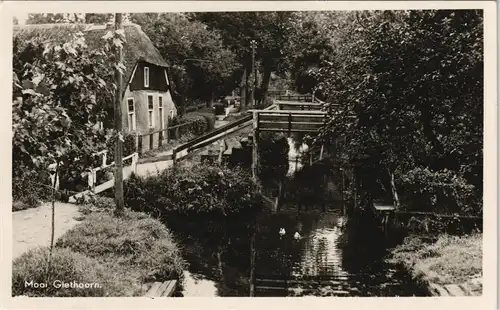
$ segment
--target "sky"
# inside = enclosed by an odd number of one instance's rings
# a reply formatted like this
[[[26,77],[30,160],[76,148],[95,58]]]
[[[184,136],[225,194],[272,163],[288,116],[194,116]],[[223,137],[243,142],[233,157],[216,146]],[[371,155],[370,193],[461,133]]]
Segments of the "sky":
[[[21,24],[21,25],[25,23],[25,22],[28,17],[28,13],[17,13],[13,15],[18,19],[19,24]]]

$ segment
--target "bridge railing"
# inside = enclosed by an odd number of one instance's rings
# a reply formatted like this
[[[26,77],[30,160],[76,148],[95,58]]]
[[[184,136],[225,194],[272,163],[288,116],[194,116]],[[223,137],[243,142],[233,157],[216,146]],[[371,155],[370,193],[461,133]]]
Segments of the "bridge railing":
[[[91,168],[88,174],[88,187],[94,192],[97,185],[97,172],[103,170],[110,168],[115,166],[115,162],[109,163],[111,164],[106,164],[106,157],[107,151],[101,151],[95,155],[103,155],[103,161],[101,167]],[[131,172],[136,173],[137,171],[137,165],[139,154],[137,152],[122,158],[123,162],[131,160]],[[126,178],[124,175],[124,179]]]
[[[230,123],[226,125],[220,127],[208,133],[195,138],[173,149],[172,158],[174,162],[178,159],[179,155],[178,154],[184,153],[181,158],[193,151],[201,148],[212,143],[225,134],[223,133],[235,131],[252,125],[252,115],[248,115],[236,121]],[[269,106],[263,110],[272,110],[276,108],[275,104]]]

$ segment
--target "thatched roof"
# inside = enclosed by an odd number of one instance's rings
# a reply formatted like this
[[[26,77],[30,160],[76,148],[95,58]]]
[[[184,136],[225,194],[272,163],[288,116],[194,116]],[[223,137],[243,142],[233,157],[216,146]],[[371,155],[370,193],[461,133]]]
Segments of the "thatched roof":
[[[14,37],[17,37],[23,41],[33,37],[38,36],[47,41],[65,42],[73,33],[80,31],[85,34],[86,42],[89,47],[98,47],[102,46],[102,37],[107,33],[108,29],[113,29],[105,25],[83,24],[29,24],[29,25],[14,26]],[[163,67],[168,67],[167,63],[163,58],[148,36],[142,30],[140,26],[136,24],[129,23],[123,25],[124,29],[126,42],[123,50],[124,62],[126,69],[124,73],[124,83],[128,82],[135,66],[138,61],[142,61]]]

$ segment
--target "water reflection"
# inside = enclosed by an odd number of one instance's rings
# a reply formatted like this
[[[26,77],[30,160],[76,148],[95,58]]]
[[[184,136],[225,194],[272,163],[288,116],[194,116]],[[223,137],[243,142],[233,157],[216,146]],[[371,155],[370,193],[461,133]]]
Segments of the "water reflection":
[[[427,294],[412,282],[407,273],[395,267],[384,263],[385,251],[383,245],[378,242],[375,234],[367,235],[353,229],[339,212],[313,213],[280,212],[275,214],[263,213],[258,218],[256,244],[256,296],[409,296]],[[250,267],[249,262],[249,231],[242,226],[233,226],[230,231],[231,239],[215,239],[203,234],[186,238],[186,231],[182,231],[181,224],[174,232],[182,243],[186,258],[190,264],[189,271],[185,275],[184,296],[248,296]],[[287,232],[281,237],[279,232],[282,228]],[[297,231],[302,238],[293,238]]]

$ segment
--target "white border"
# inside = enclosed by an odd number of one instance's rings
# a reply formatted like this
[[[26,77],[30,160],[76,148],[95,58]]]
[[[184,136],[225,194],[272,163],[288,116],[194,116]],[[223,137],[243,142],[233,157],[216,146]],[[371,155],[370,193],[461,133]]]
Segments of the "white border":
[[[354,10],[377,9],[483,9],[485,20],[484,40],[485,44],[484,125],[484,230],[483,270],[484,278],[483,297],[447,298],[308,298],[189,298],[159,299],[135,298],[26,298],[10,298],[12,233],[11,212],[11,162],[8,152],[3,153],[5,159],[1,167],[2,185],[0,189],[2,203],[2,248],[0,252],[2,271],[0,291],[2,295],[0,309],[60,309],[64,308],[107,309],[111,308],[124,309],[254,309],[258,308],[265,309],[281,308],[292,309],[345,309],[352,306],[356,309],[376,308],[389,309],[495,309],[497,288],[496,273],[497,244],[496,225],[498,216],[497,211],[497,118],[496,39],[496,3],[492,1],[446,1],[424,2],[381,1],[377,2],[365,1],[350,2],[346,1],[331,2],[321,1],[264,1],[222,1],[218,2],[200,1],[173,1],[167,2],[151,1],[75,2],[65,1],[57,2],[35,1],[33,2],[2,2],[1,7],[1,32],[4,43],[0,46],[1,54],[2,102],[7,103],[11,99],[12,45],[12,15],[26,12],[95,12],[97,5],[100,12],[113,12],[118,8],[123,12],[241,11],[248,10],[270,11],[275,10]],[[4,104],[0,107],[5,110],[1,115],[6,119],[1,124],[1,141],[7,148],[11,145],[11,129],[10,106]]]

